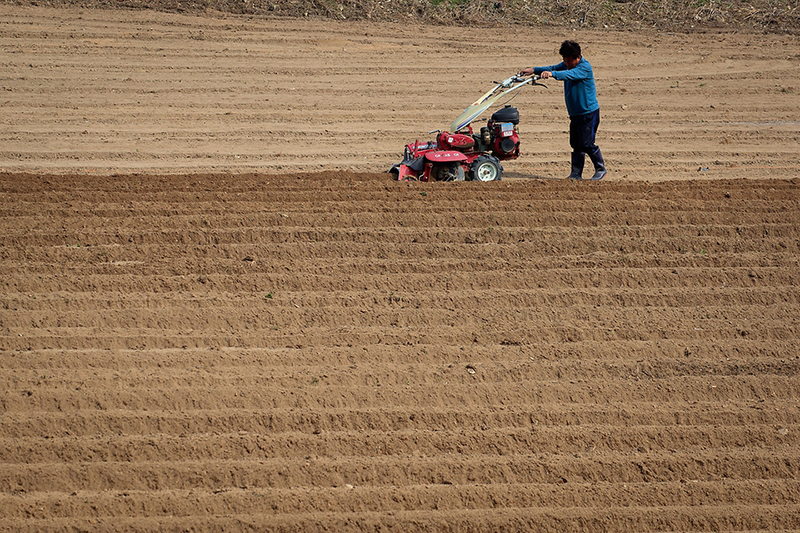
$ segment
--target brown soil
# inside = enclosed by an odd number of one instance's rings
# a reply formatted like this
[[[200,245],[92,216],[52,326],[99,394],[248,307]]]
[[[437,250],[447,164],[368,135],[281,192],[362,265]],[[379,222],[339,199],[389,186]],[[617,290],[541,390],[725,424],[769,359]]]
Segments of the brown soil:
[[[702,34],[579,33],[597,72],[604,117],[599,138],[612,173],[600,184],[556,180],[566,174],[566,124],[560,87],[526,91],[514,100],[522,115],[523,157],[506,165],[506,179],[491,183],[397,183],[382,172],[419,133],[447,125],[492,80],[527,65],[551,61],[563,33],[532,34],[519,28],[479,30],[468,41],[459,29],[236,18],[196,18],[147,12],[62,10],[0,6],[3,112],[0,118],[0,469],[0,530],[7,531],[609,531],[800,531],[800,208],[797,37]]]
[[[128,173],[353,170],[379,173],[401,158],[403,144],[430,137],[428,131],[448,128],[453,119],[492,84],[528,65],[556,63],[558,46],[565,37],[578,37],[596,71],[603,117],[598,139],[611,169],[610,179],[646,180],[793,177],[800,173],[800,37],[739,33],[571,32],[520,27],[484,29],[261,19],[241,17],[201,18],[150,12],[36,9],[0,6],[0,41],[2,48],[0,171]],[[522,158],[505,165],[508,177],[564,177],[568,172],[567,119],[559,81],[524,91],[511,101],[521,112]]]

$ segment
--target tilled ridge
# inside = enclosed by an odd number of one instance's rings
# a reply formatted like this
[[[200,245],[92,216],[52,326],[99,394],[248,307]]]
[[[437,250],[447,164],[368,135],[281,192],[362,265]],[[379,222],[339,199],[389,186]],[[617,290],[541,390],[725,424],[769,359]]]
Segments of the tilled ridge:
[[[0,223],[0,529],[17,531],[104,530],[404,530],[780,530],[798,529],[800,394],[798,183],[792,181],[577,184],[524,179],[490,184],[401,184],[379,174],[328,173],[323,175],[65,176],[1,175]]]

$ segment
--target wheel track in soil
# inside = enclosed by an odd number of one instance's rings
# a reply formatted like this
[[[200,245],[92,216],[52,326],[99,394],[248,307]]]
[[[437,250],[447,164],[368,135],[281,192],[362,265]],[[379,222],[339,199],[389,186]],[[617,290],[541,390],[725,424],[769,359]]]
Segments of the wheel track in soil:
[[[168,530],[202,529],[341,530],[388,528],[427,530],[701,529],[800,530],[798,341],[800,188],[794,180],[576,184],[543,180],[513,180],[488,184],[401,184],[381,174],[328,173],[280,176],[266,174],[113,177],[0,174],[0,351],[0,435],[0,530],[56,531],[70,528]]]

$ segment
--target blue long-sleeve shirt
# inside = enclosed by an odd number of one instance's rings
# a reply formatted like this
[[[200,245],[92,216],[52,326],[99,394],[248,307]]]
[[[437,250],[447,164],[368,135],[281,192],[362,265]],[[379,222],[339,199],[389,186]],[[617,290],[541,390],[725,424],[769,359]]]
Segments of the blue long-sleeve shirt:
[[[541,67],[534,67],[534,74],[538,75],[545,71],[551,71],[555,80],[564,81],[564,91],[567,110],[570,116],[580,116],[598,110],[599,106],[597,98],[595,82],[591,65],[586,59],[581,59],[574,69],[568,69],[564,61],[556,65]]]

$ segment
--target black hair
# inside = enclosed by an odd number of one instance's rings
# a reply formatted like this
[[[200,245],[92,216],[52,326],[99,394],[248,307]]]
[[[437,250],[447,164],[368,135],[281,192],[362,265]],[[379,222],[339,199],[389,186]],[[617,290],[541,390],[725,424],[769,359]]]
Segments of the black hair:
[[[561,45],[559,52],[559,54],[563,57],[574,59],[581,57],[581,49],[580,45],[576,42],[571,40],[565,40]]]

